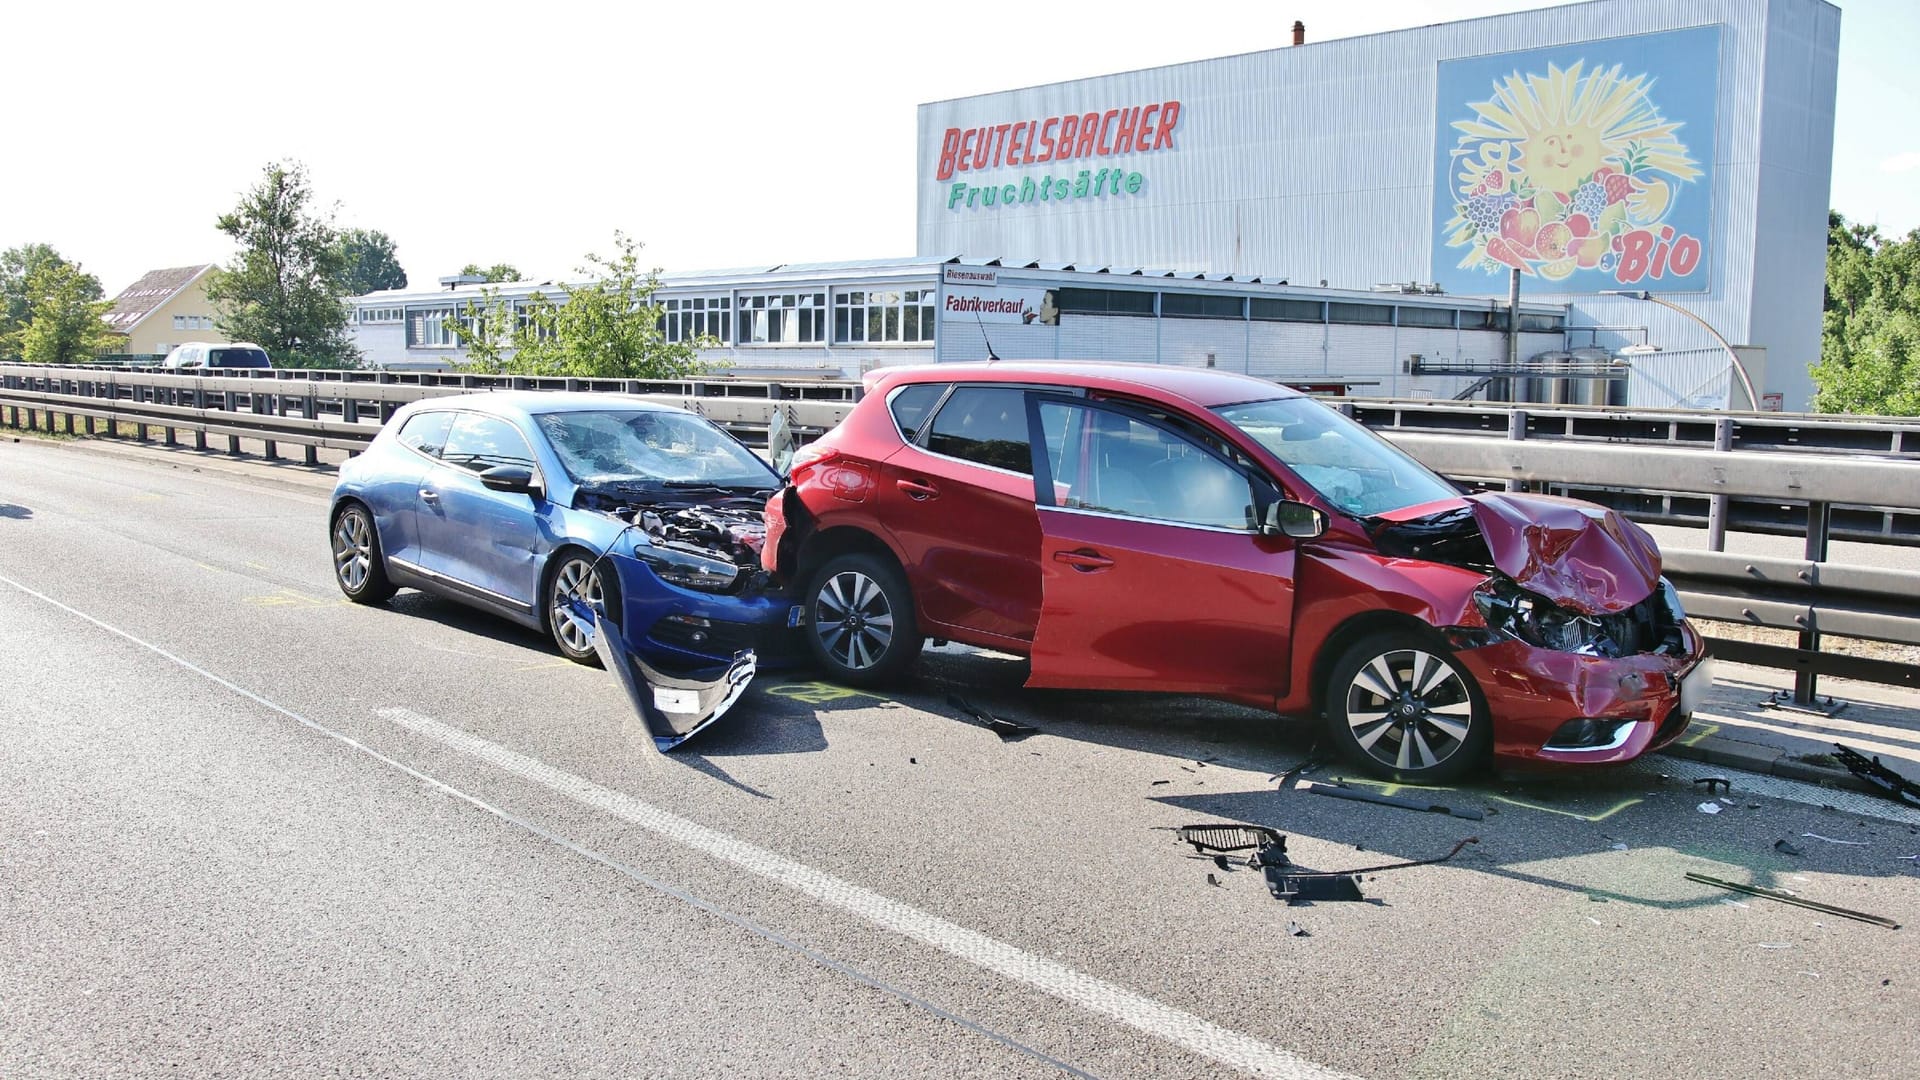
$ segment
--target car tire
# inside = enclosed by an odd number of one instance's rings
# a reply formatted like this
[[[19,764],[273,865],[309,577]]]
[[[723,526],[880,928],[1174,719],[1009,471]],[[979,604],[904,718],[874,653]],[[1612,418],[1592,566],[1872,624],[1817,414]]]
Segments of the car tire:
[[[850,553],[828,560],[812,577],[806,591],[807,641],[814,658],[832,680],[849,685],[871,687],[895,681],[904,674],[922,648],[912,596],[902,571],[891,559],[871,553]]]
[[[362,504],[349,501],[333,518],[330,535],[336,581],[344,595],[353,602],[367,604],[381,603],[392,597],[397,590],[388,578],[378,533],[370,511]]]
[[[1492,725],[1485,700],[1473,678],[1434,637],[1411,631],[1394,631],[1367,636],[1347,649],[1332,665],[1324,691],[1326,725],[1329,738],[1347,761],[1372,773],[1410,784],[1445,782],[1459,778],[1485,760],[1492,741]]]
[[[595,556],[581,549],[573,548],[560,553],[547,577],[547,585],[543,599],[546,624],[552,638],[562,655],[576,663],[591,665],[599,663],[593,641],[594,627],[581,622],[568,604],[569,593],[579,591],[589,605],[602,614],[619,611],[617,589],[609,567],[601,567]]]

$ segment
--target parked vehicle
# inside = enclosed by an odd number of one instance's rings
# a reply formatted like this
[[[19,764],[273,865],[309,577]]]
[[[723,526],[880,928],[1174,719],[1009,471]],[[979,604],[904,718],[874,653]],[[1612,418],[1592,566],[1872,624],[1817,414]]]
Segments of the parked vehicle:
[[[1709,673],[1650,535],[1612,511],[1576,500],[1504,493],[1468,494],[1325,404],[1246,375],[1154,365],[995,362],[879,371],[846,421],[795,456],[789,485],[769,501],[764,566],[800,590],[810,650],[834,679],[869,685],[902,674],[930,635],[1031,657],[1030,686],[1191,692],[1296,714],[1322,714],[1332,742],[1355,764],[1412,782],[1455,778],[1492,754],[1510,763],[1620,763],[1677,738]]]
[[[422,589],[549,633],[561,654],[580,663],[605,662],[648,716],[700,712],[691,703],[731,704],[755,663],[799,656],[791,601],[758,566],[765,527],[761,506],[781,482],[777,473],[725,431],[695,413],[608,394],[499,392],[433,398],[405,405],[384,427],[366,450],[342,466],[328,519],[337,584],[348,598],[361,603],[383,602],[402,586]],[[665,746],[692,732],[654,732]]]
[[[173,347],[161,363],[162,368],[180,370],[197,370],[231,368],[247,368],[264,369],[273,367],[268,354],[260,345],[244,342],[230,343],[190,342]]]

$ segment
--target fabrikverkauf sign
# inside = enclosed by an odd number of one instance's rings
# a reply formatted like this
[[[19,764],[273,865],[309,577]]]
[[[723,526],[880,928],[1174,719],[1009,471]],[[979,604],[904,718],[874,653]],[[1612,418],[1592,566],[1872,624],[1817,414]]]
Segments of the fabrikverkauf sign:
[[[1014,120],[978,127],[945,129],[934,170],[935,182],[945,185],[948,211],[993,209],[1011,206],[1139,196],[1147,186],[1146,174],[1112,159],[1173,150],[1182,110],[1179,100],[1052,117]],[[1009,168],[1022,170],[1015,176],[1005,175]],[[966,173],[997,175],[969,177]]]

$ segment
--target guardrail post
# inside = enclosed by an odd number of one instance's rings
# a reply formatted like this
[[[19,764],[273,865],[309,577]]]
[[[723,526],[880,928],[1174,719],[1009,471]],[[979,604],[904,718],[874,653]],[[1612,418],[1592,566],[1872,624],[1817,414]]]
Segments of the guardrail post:
[[[236,393],[227,391],[222,394],[222,407],[225,412],[232,413],[236,411],[237,406]],[[234,435],[227,435],[227,453],[235,457],[241,454],[239,437]]]
[[[1708,550],[1717,552],[1724,551],[1729,497],[1723,493],[1710,496],[1709,501],[1708,534]],[[1714,451],[1731,451],[1733,436],[1733,420],[1725,416],[1715,419]]]
[[[1527,438],[1528,412],[1522,409],[1511,409],[1508,414],[1507,439],[1515,441],[1523,441]],[[1510,477],[1506,482],[1506,491],[1519,492],[1527,490],[1528,481]]]
[[[1811,502],[1808,506],[1807,526],[1804,552],[1807,560],[1813,563],[1825,563],[1828,554],[1831,519],[1831,505],[1824,502]],[[1817,674],[1810,664],[1795,673],[1794,704],[1807,707],[1815,705]],[[1821,638],[1816,617],[1799,633],[1798,648],[1804,651],[1818,651]]]

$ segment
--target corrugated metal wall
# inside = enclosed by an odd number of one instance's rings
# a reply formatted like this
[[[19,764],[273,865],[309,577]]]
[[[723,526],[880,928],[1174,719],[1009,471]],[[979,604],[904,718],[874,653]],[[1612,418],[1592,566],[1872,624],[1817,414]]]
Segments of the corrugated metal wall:
[[[1816,356],[1839,13],[1821,0],[1608,0],[1106,76],[923,106],[920,111],[918,251],[988,253],[1012,258],[1193,269],[1353,288],[1430,276],[1436,64],[1441,60],[1712,24],[1721,24],[1709,290],[1671,297],[1738,343],[1769,346],[1776,372],[1801,369]],[[1140,194],[953,211],[934,172],[944,130],[1177,99],[1183,104],[1173,149],[1069,164],[1071,171],[1122,162],[1147,178]],[[1529,280],[1527,298],[1575,303],[1575,323],[1645,327],[1645,331],[1601,335],[1598,344],[1616,347],[1648,339],[1671,350],[1712,345],[1711,338],[1684,317],[1626,297],[1551,295]],[[1048,171],[1041,165],[955,175],[977,184]],[[1805,403],[1806,379],[1775,377],[1790,409]],[[1462,340],[1467,355],[1498,356],[1498,350]],[[1275,17],[1273,37],[1284,34],[1285,19]]]

